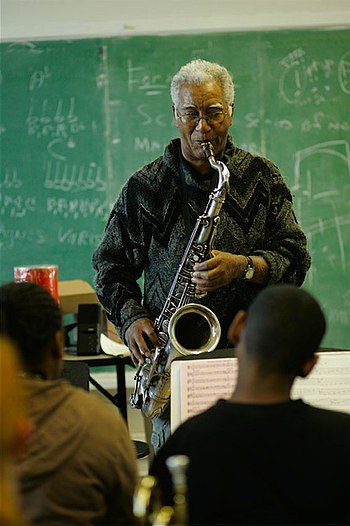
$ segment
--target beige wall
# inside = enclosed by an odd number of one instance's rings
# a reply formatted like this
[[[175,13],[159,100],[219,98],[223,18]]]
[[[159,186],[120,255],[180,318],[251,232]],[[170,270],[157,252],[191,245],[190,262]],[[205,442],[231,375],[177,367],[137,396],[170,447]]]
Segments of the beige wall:
[[[276,28],[350,25],[350,0],[162,0],[1,0],[1,40],[92,37],[98,36],[174,33],[172,32],[194,32],[247,30]]]

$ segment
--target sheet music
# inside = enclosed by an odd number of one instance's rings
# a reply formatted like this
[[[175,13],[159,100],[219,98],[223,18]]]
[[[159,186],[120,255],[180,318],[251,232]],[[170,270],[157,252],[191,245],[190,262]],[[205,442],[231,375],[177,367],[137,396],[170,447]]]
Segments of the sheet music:
[[[298,398],[302,398],[305,402],[316,406],[350,413],[350,352],[346,351],[338,352],[324,352],[318,353],[319,359],[311,374],[306,378],[297,378],[293,387],[291,396],[293,399]]]
[[[232,393],[236,381],[237,373],[237,358],[217,358],[219,359],[197,360],[193,360],[174,362],[172,368],[172,385],[179,384],[180,388],[179,393],[179,400],[174,400],[175,393],[172,386],[172,405],[179,404],[179,410],[178,414],[181,422],[203,411],[212,405],[220,398],[229,398]],[[171,421],[174,422],[174,428],[179,423],[174,421],[176,415],[172,413]]]
[[[229,398],[235,386],[238,372],[238,358],[226,358],[176,361],[172,363],[171,382],[171,428],[172,432],[185,420],[203,411],[212,405],[220,398]],[[350,413],[350,351],[331,352],[318,352],[319,359],[311,374],[305,379],[297,378],[294,384],[291,395],[292,399],[301,398],[306,402],[319,407],[346,412]]]

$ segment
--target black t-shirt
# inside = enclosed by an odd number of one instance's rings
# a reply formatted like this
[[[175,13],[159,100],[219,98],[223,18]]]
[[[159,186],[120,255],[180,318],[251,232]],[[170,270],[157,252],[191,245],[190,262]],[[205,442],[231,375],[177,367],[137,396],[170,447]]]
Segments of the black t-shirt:
[[[171,502],[172,492],[171,480],[165,465],[165,459],[172,454],[185,454],[189,456],[190,462],[187,474],[189,516],[191,524],[201,525],[274,524],[294,525],[307,524],[341,525],[349,524],[350,514],[350,415],[312,407],[299,400],[267,405],[238,404],[220,400],[217,404],[203,413],[189,420],[177,429],[155,458],[150,472],[157,477],[167,502]]]

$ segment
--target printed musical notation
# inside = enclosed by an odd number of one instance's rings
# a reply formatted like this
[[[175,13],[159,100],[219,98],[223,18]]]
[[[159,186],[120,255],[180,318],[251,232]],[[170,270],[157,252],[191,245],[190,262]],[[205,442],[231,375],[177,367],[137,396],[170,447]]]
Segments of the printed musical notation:
[[[179,423],[203,411],[212,405],[220,398],[227,399],[232,393],[236,380],[238,368],[237,358],[216,358],[182,361],[176,361],[172,364],[171,411],[171,426],[177,427]]]
[[[292,392],[292,398],[303,398],[304,401],[317,406],[350,413],[350,352],[346,351],[341,351],[337,352],[327,352],[319,353],[319,360],[312,372],[307,378],[299,378],[295,381]]]
[[[231,357],[229,358],[216,358],[193,360],[174,361],[172,365],[171,380],[171,426],[172,432],[177,428],[179,424],[212,406],[219,399],[228,399],[232,393],[236,383],[238,371],[238,358]],[[320,407],[350,413],[350,351],[327,351],[318,353],[318,362],[308,377],[304,378],[297,378],[294,384],[291,395],[293,399],[301,398],[307,403]]]

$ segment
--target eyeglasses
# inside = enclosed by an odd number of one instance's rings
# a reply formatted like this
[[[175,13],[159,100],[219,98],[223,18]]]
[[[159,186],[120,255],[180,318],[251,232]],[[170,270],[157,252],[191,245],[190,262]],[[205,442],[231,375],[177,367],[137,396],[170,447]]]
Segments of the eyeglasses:
[[[181,115],[176,109],[176,114],[179,119],[185,124],[191,126],[196,127],[201,119],[204,119],[208,125],[218,125],[222,124],[228,112],[224,112],[220,110],[213,110],[206,114],[201,116],[198,112],[188,111]]]

